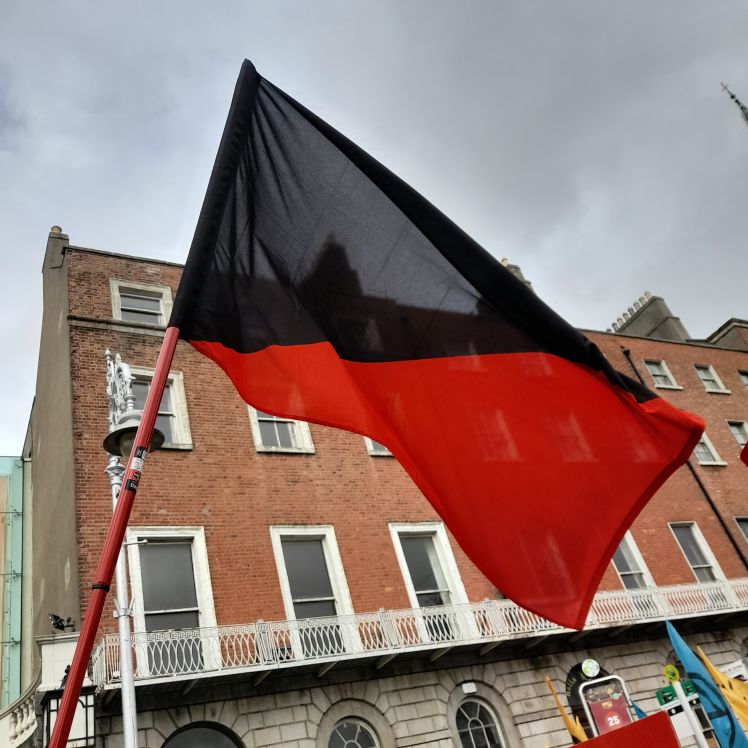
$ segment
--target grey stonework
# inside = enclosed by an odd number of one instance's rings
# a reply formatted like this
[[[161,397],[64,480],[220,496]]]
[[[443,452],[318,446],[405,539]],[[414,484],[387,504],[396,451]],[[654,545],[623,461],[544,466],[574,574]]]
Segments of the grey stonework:
[[[642,640],[597,647],[508,659],[336,683],[325,682],[318,685],[282,691],[139,712],[139,748],[159,748],[175,730],[196,722],[215,722],[231,730],[247,748],[282,746],[289,748],[326,748],[331,729],[344,717],[357,716],[376,729],[382,748],[420,746],[460,746],[454,722],[456,709],[464,698],[463,683],[474,683],[475,697],[488,704],[500,721],[508,748],[553,748],[570,745],[569,737],[543,680],[548,674],[566,705],[565,682],[568,671],[587,656],[595,659],[608,671],[624,677],[633,698],[648,714],[658,710],[655,691],[665,685],[661,670],[671,652],[668,639]],[[744,657],[748,627],[688,635],[690,645],[700,645],[718,666]],[[98,720],[99,748],[122,747],[121,720],[117,716]],[[282,679],[279,683],[289,684],[292,679]]]

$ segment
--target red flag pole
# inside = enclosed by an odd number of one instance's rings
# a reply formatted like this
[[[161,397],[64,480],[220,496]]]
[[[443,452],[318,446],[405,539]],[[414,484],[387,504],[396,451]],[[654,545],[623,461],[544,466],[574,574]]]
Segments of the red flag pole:
[[[166,330],[136,436],[123,479],[122,489],[106,536],[79,639],[65,685],[59,710],[48,748],[65,748],[103,609],[104,603],[111,584],[117,560],[122,544],[141,474],[144,456],[151,439],[160,403],[165,387],[179,335],[178,327],[169,326]]]

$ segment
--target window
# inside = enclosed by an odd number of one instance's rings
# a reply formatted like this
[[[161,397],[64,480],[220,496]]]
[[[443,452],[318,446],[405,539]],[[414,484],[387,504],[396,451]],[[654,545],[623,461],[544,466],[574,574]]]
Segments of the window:
[[[167,286],[150,285],[115,279],[110,279],[110,284],[113,312],[113,317],[122,321],[143,323],[160,326],[166,325],[171,314],[172,302],[171,289]]]
[[[555,444],[561,453],[563,462],[595,462],[595,457],[575,414],[570,412],[548,411],[546,415],[548,427],[553,436]]]
[[[133,600],[139,601],[135,611],[135,630],[141,632],[189,630],[178,638],[178,647],[168,637],[149,641],[145,653],[138,651],[138,671],[145,669],[152,675],[199,671],[203,668],[205,659],[209,654],[203,645],[199,629],[216,625],[204,532],[202,528],[159,528],[128,529],[127,538]],[[147,663],[140,660],[147,655]]]
[[[722,461],[705,432],[694,449],[694,455],[700,465],[725,465],[726,463]]]
[[[331,583],[323,545],[323,538],[283,538],[281,542],[295,618],[305,618],[336,615],[338,611]]]
[[[302,421],[271,415],[249,407],[250,422],[256,450],[263,452],[305,453],[310,454],[315,452],[308,423]]]
[[[656,388],[682,389],[678,385],[664,360],[645,360],[645,364],[652,378],[654,384]]]
[[[670,526],[680,547],[686,558],[697,580],[701,582],[711,582],[724,577],[699,529],[695,523],[677,523]]]
[[[736,521],[740,529],[747,541],[748,541],[748,517],[736,517]]]
[[[154,631],[191,628],[199,628],[199,613],[192,561],[192,539],[151,539],[140,548],[141,579],[143,594],[143,612],[146,631]]]
[[[403,554],[419,607],[448,605],[452,603],[452,596],[443,571],[437,555],[433,535],[404,534],[399,537]]]
[[[738,373],[739,376],[743,385],[747,387],[748,387],[748,371],[745,371],[739,370]]]
[[[730,393],[725,387],[714,369],[711,365],[695,365],[695,369],[707,392]]]
[[[169,376],[159,408],[156,425],[164,434],[165,438],[164,446],[168,448],[181,449],[190,449],[192,446],[182,372],[171,371]],[[153,371],[134,367],[130,367],[133,376],[132,387],[135,398],[135,407],[139,410],[143,409],[152,378]]]
[[[328,748],[379,748],[379,743],[373,730],[369,725],[355,718],[351,717],[340,721],[334,728],[328,742]]]
[[[317,726],[316,741],[309,741],[315,745],[330,748],[356,748],[363,745],[367,748],[385,746],[394,746],[396,742],[395,733],[389,721],[379,710],[369,703],[358,699],[341,698],[328,707],[322,717],[316,721]]]
[[[505,744],[498,727],[498,722],[485,703],[474,699],[466,699],[460,705],[456,714],[456,725],[462,748],[504,748]]]
[[[652,586],[653,582],[630,532],[627,532],[613,556],[613,563],[626,589],[637,589]]]
[[[390,457],[393,455],[386,446],[365,435],[364,439],[368,453],[373,456],[383,456]]]
[[[748,442],[748,424],[744,421],[727,421],[730,430],[741,448]]]
[[[413,608],[427,608],[468,602],[443,524],[439,523],[419,523],[411,525],[389,524],[395,550],[411,603]],[[453,639],[456,634],[453,617],[447,612],[425,612],[421,620],[421,636],[430,641],[444,641]]]
[[[292,631],[291,641],[281,643],[304,656],[326,656],[342,653],[356,647],[357,642],[346,641],[338,623],[334,621],[306,620],[352,614],[353,610],[346,580],[336,541],[334,530],[331,526],[298,526],[294,527],[270,527],[271,537],[287,618],[299,621],[298,627]]]

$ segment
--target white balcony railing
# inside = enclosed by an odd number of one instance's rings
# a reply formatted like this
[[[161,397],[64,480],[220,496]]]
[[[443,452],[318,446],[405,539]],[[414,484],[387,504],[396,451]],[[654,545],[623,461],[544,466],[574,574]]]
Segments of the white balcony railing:
[[[438,649],[460,645],[491,643],[568,631],[504,599],[471,604],[389,611],[312,619],[271,622],[132,634],[132,657],[136,681],[188,678],[240,671],[264,670],[301,664],[396,654],[407,651]],[[698,615],[734,612],[748,609],[748,578],[710,583],[600,592],[594,598],[585,629],[603,628]],[[92,658],[94,684],[99,688],[119,687],[119,640],[116,634],[106,634],[99,643]]]
[[[41,677],[41,672],[18,699],[0,712],[0,745],[10,748],[17,748],[23,745],[26,741],[30,740],[37,730],[38,723],[35,711],[35,696]]]

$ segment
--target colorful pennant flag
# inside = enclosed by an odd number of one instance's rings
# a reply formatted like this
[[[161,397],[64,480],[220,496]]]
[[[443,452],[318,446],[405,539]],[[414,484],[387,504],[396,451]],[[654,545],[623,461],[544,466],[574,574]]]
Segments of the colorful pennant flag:
[[[566,728],[575,743],[588,742],[588,738],[577,716],[570,716],[563,707],[550,678],[546,676],[545,681],[554,699],[557,708],[564,722]]]
[[[674,651],[695,687],[702,705],[711,723],[721,748],[748,748],[748,740],[744,731],[724,697],[705,666],[688,646],[671,623],[667,621],[666,626]]]
[[[711,677],[721,690],[723,695],[738,719],[744,731],[748,731],[748,683],[736,678],[730,678],[714,666],[699,646],[696,651]]]

